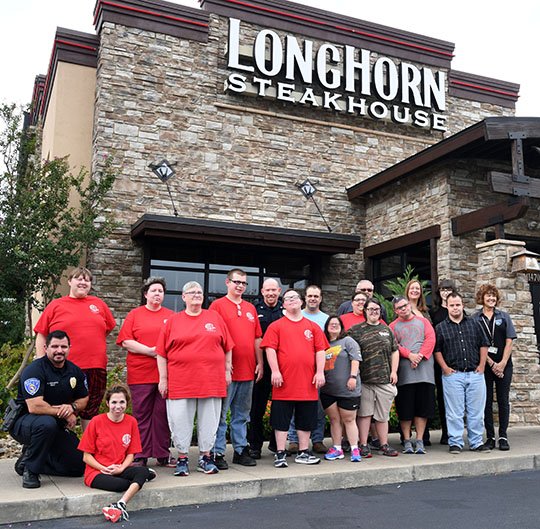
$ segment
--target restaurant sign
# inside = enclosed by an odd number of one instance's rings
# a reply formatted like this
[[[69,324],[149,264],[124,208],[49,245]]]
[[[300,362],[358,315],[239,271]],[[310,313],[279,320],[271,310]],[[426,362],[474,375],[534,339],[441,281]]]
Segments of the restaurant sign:
[[[275,99],[293,104],[320,108],[380,120],[390,120],[398,124],[409,124],[420,128],[446,131],[446,73],[379,55],[365,49],[360,49],[349,45],[341,46],[330,43],[322,43],[317,49],[313,41],[288,34],[282,39],[273,29],[262,29],[251,40],[242,34],[241,21],[230,17],[227,54],[227,67],[232,70],[225,83],[225,90],[229,92]]]

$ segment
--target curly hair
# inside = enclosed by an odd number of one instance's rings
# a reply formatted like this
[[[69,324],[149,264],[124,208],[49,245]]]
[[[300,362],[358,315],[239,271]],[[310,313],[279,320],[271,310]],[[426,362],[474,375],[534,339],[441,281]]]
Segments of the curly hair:
[[[500,302],[501,298],[499,290],[495,286],[491,284],[487,283],[480,286],[476,294],[475,300],[478,305],[484,305],[484,298],[486,294],[491,294],[495,296],[497,300],[496,305],[498,306]]]

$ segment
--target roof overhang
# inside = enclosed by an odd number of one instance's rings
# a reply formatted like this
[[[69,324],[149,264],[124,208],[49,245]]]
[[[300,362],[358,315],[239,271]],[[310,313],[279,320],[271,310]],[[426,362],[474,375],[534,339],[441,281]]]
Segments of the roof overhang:
[[[532,143],[540,147],[540,118],[493,117],[487,118],[440,142],[347,189],[349,200],[361,198],[386,186],[397,182],[432,165],[451,159],[474,157],[492,158],[500,160],[503,156],[510,161],[511,141],[510,135],[517,132],[523,133],[525,148]]]
[[[354,235],[336,234],[324,232],[307,231],[246,224],[231,223],[201,219],[196,219],[145,214],[131,227],[131,238],[138,241],[152,238],[197,241],[258,247],[294,250],[304,252],[314,252],[331,255],[340,253],[353,254],[360,247],[360,237]]]

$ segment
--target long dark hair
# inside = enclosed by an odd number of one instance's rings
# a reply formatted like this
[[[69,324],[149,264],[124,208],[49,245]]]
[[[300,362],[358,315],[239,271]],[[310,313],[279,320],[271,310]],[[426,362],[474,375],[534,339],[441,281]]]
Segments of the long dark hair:
[[[344,325],[340,317],[336,314],[332,315],[330,315],[327,319],[324,328],[324,333],[329,341],[330,341],[329,330],[329,324],[332,319],[337,319],[339,322],[341,327],[340,334],[339,334],[337,339],[342,339],[345,334]]]

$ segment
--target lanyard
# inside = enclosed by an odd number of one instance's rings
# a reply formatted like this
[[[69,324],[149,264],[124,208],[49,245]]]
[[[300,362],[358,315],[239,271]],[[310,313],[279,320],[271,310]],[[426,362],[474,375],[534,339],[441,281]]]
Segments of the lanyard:
[[[487,320],[487,318],[483,313],[481,319],[487,331],[489,336],[491,339],[491,343],[493,346],[494,342],[495,322],[495,312],[493,315],[493,322],[492,329],[490,329],[488,324],[486,320]]]

